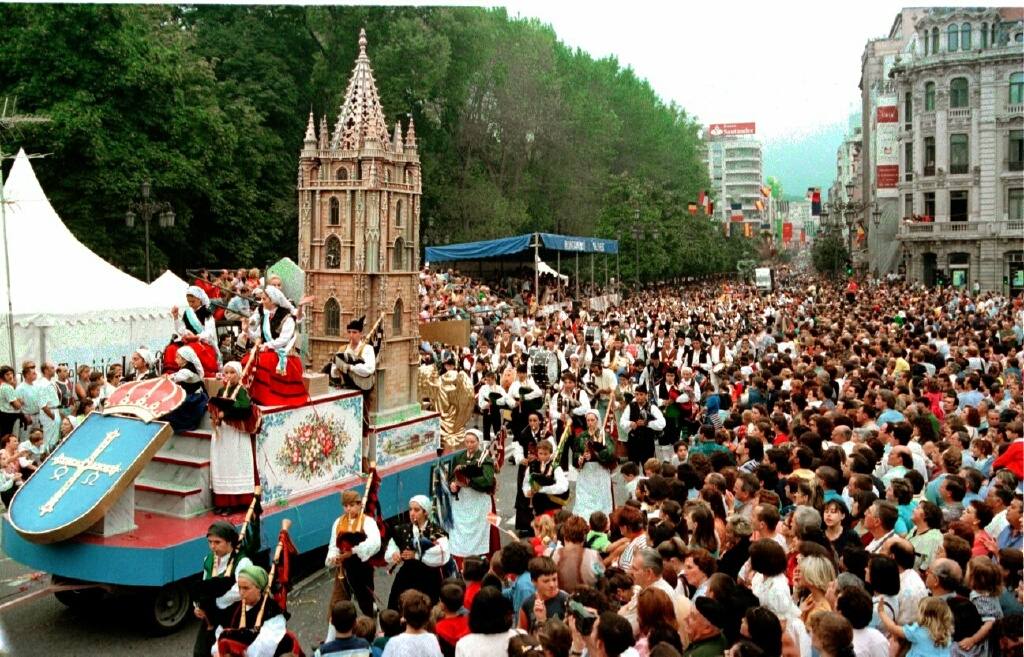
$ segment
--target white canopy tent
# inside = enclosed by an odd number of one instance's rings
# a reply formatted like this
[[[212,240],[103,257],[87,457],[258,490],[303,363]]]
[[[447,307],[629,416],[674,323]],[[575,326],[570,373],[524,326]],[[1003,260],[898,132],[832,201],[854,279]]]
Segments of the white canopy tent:
[[[184,307],[186,290],[189,286],[187,282],[179,277],[172,270],[167,270],[148,285],[153,295],[154,300],[158,303],[169,308],[176,305],[182,308]]]
[[[79,242],[63,223],[43,192],[26,154],[21,149],[0,194],[0,228],[3,241],[0,260],[0,361],[9,361],[16,369],[22,360],[33,359],[72,363],[110,362],[129,355],[142,344],[157,351],[169,341],[174,326],[165,300],[153,292],[147,284],[114,267]]]
[[[535,269],[541,274],[551,275],[561,279],[562,284],[567,284],[569,279],[568,275],[563,275],[561,274],[542,260],[536,257],[534,265]]]

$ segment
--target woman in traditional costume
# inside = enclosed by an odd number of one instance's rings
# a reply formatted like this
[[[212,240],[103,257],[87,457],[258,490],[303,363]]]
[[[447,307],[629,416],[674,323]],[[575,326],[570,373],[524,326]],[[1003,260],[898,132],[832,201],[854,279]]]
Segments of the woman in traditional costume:
[[[434,604],[438,601],[440,588],[443,578],[443,568],[451,559],[448,538],[443,529],[428,519],[432,507],[429,499],[424,494],[412,497],[409,504],[410,523],[398,526],[389,541],[384,557],[390,565],[389,571],[401,563],[401,567],[394,580],[388,602],[388,608],[400,610],[399,599],[404,591],[411,589],[419,590],[428,596]]]
[[[616,460],[611,439],[603,429],[599,413],[592,408],[586,415],[587,430],[574,437],[571,444],[573,456],[578,472],[573,514],[587,520],[594,511],[610,512],[613,508],[611,481],[611,474],[614,469]]]
[[[492,525],[487,521],[488,514],[494,511],[495,474],[493,461],[480,444],[481,436],[478,430],[468,429],[465,434],[465,451],[456,456],[449,486],[453,495],[452,506],[453,526],[450,538],[451,552],[459,567],[465,557],[488,555],[492,550]]]
[[[295,319],[288,308],[289,302],[281,290],[274,286],[268,285],[263,292],[262,303],[251,316],[249,326],[249,336],[259,348],[254,377],[250,386],[250,395],[253,401],[261,405],[291,407],[301,405],[309,398],[303,382],[303,371],[300,359],[291,353],[297,339]],[[241,363],[248,364],[248,353]]]
[[[248,506],[252,500],[254,488],[258,482],[255,463],[255,434],[259,432],[261,417],[258,408],[253,405],[245,388],[241,383],[242,367],[239,362],[233,361],[224,365],[223,372],[225,383],[216,395],[210,399],[209,409],[214,429],[211,441],[210,456],[211,480],[214,512],[223,515]]]
[[[125,374],[122,380],[123,383],[155,379],[158,375],[153,368],[154,362],[154,357],[152,352],[146,347],[141,347],[132,354],[130,361],[130,371]]]
[[[176,350],[175,357],[176,371],[169,375],[170,379],[179,385],[186,393],[186,399],[175,409],[162,418],[170,423],[175,432],[194,430],[200,424],[202,417],[206,412],[209,399],[203,382],[204,368],[192,346],[184,346]]]
[[[224,592],[219,595],[210,592],[208,597],[201,597],[194,612],[195,616],[201,621],[193,652],[193,657],[208,657],[216,641],[216,628],[223,623],[229,623],[231,619],[224,617],[225,612],[241,599],[235,577],[236,572],[252,564],[248,557],[237,555],[235,550],[239,540],[238,532],[234,525],[224,520],[218,520],[208,528],[207,538],[210,551],[204,560],[202,581],[217,585],[208,588]]]
[[[179,367],[175,359],[176,352],[185,345],[190,346],[199,358],[205,372],[212,374],[218,370],[219,362],[215,320],[209,309],[209,298],[204,290],[198,286],[192,285],[186,291],[187,306],[182,314],[177,306],[170,309],[174,320],[176,333],[171,342],[164,350],[163,369],[164,373],[174,373]]]
[[[268,593],[268,572],[259,566],[249,565],[238,570],[236,579],[240,600],[232,605],[225,613],[226,622],[216,629],[217,644],[212,653],[214,657],[272,657],[289,653],[294,644],[294,639],[287,631],[287,614]]]

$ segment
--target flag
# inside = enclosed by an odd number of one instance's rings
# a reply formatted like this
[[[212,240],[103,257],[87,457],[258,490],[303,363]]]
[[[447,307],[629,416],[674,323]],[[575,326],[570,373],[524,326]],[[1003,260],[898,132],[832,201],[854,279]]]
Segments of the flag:
[[[765,198],[769,198],[771,195],[771,190],[770,188],[766,186],[761,186],[760,191],[761,195]]]
[[[704,191],[700,191],[698,195],[698,204],[706,207],[706,194]]]
[[[291,540],[287,529],[282,527],[279,533],[279,544],[281,548],[280,561],[275,568],[273,587],[273,597],[282,610],[287,610],[287,596],[291,586],[290,559],[292,555],[297,555],[297,551]]]
[[[866,236],[865,230],[862,226],[858,224],[856,232],[857,235],[856,240],[858,244],[862,244]]]
[[[811,187],[813,188],[808,188],[808,197],[811,202],[811,212],[812,216],[821,216],[821,195],[820,188]]]
[[[765,208],[764,202],[760,199],[756,199],[754,203],[755,207],[758,211],[763,213]]]
[[[749,238],[753,236],[753,224],[746,221],[743,225],[743,231],[744,237]]]
[[[699,193],[699,204],[702,208],[705,215],[709,215],[712,213],[710,209],[712,205],[710,198],[706,190]]]
[[[710,216],[711,215],[713,215],[714,211],[714,202],[709,199],[707,199],[706,204],[706,214]]]
[[[732,202],[730,206],[731,208],[731,217],[730,217],[732,221],[743,221],[742,204],[737,202]]]
[[[697,209],[698,207],[696,203],[689,203],[688,206],[688,210],[691,215],[696,215],[697,213]]]
[[[793,235],[793,224],[789,222],[785,222],[782,226],[782,241],[787,244],[792,241]]]

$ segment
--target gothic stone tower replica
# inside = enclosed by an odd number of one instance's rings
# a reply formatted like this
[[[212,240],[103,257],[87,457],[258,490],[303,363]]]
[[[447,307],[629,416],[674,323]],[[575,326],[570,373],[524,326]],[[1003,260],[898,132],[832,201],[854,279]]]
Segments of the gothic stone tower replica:
[[[311,111],[299,162],[298,181],[299,232],[299,265],[306,273],[307,292],[317,297],[308,318],[310,366],[319,370],[347,341],[345,326],[351,320],[365,314],[367,332],[381,315],[385,338],[378,359],[378,377],[369,403],[371,424],[377,426],[405,419],[420,412],[417,396],[418,338],[418,248],[421,188],[421,173],[412,118],[403,139],[399,121],[390,137],[368,57],[365,30],[359,35],[359,52],[333,131],[329,131],[326,117],[321,117],[318,131]]]

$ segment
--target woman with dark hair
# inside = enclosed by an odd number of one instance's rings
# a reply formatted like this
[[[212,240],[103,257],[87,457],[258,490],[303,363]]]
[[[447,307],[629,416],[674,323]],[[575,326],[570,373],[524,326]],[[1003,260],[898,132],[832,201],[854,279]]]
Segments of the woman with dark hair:
[[[723,493],[713,486],[704,485],[699,494],[700,499],[707,503],[713,515],[714,531],[716,539],[719,544],[724,541],[727,512]],[[726,483],[727,489],[730,484]],[[684,515],[686,510],[684,507]]]
[[[753,574],[750,584],[751,589],[762,605],[781,617],[799,617],[799,610],[792,599],[789,583],[786,576],[787,558],[786,550],[773,539],[761,539],[752,544],[750,550],[750,570]]]
[[[719,551],[719,542],[715,529],[715,519],[711,508],[707,503],[696,502],[688,503],[684,510],[684,514],[690,537],[689,548],[700,548],[705,550],[717,559]]]
[[[899,604],[898,597],[900,589],[900,575],[897,563],[889,557],[880,555],[873,555],[869,560],[866,575],[866,583],[872,595],[873,608],[884,607],[891,618],[896,618],[899,612]],[[876,618],[871,626],[889,636],[884,628]]]
[[[716,572],[716,560],[708,551],[701,548],[692,548],[684,560],[681,575],[685,580],[691,593],[690,599],[694,600],[700,596],[705,595],[708,585],[708,579]]]
[[[851,513],[852,522],[851,527],[858,535],[862,537],[868,532],[864,524],[864,517],[867,511],[874,503],[879,498],[874,492],[861,490],[856,490],[851,493],[852,498]]]
[[[506,655],[510,638],[521,632],[512,629],[513,613],[511,602],[498,590],[488,587],[480,590],[474,598],[469,615],[469,634],[461,638],[456,645],[455,657],[476,657],[482,655]]]
[[[638,597],[637,612],[638,624],[636,649],[641,657],[646,657],[649,653],[649,643],[650,635],[659,628],[666,627],[677,633],[678,628],[673,601],[666,592],[658,588],[652,586],[641,591]]]
[[[841,555],[848,545],[860,545],[860,539],[857,535],[848,525],[850,515],[845,503],[842,499],[833,499],[825,504],[823,513],[824,533],[836,555]]]
[[[761,606],[748,609],[744,614],[740,626],[740,635],[749,641],[756,641],[757,645],[763,650],[765,657],[780,657],[782,650],[782,627],[778,616],[766,607]]]

